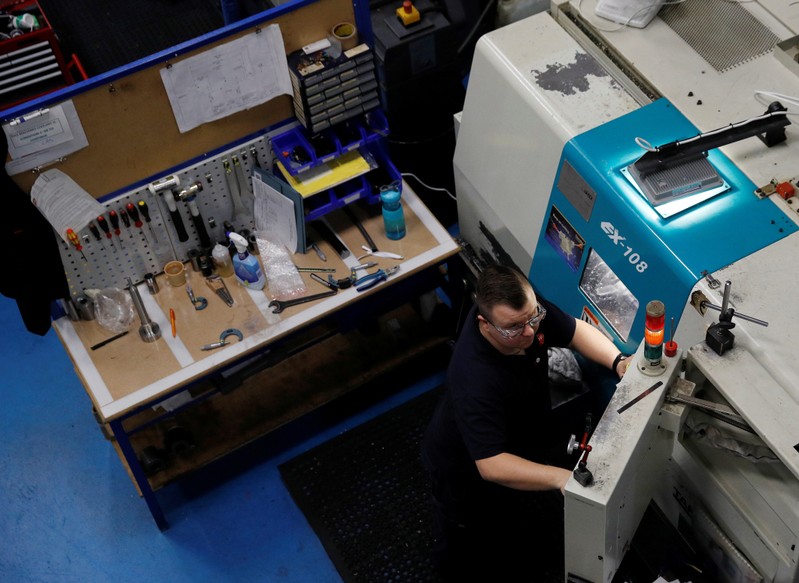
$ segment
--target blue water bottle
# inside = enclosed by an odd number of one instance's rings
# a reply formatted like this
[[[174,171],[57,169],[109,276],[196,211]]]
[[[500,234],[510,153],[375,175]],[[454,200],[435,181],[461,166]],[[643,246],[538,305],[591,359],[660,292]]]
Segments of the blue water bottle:
[[[402,239],[406,233],[406,227],[403,209],[401,203],[401,194],[397,186],[390,186],[382,190],[380,195],[382,204],[382,212],[386,234],[389,239],[396,240]]]

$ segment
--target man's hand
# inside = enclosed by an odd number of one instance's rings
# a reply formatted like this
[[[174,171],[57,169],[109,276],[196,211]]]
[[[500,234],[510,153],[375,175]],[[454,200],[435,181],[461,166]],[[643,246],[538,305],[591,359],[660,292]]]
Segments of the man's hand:
[[[576,350],[588,359],[612,370],[620,377],[623,375],[618,372],[625,367],[621,366],[612,367],[612,364],[619,352],[614,343],[595,327],[582,320],[577,319],[575,323],[575,331],[571,342],[570,347]]]
[[[563,490],[567,481],[571,475],[571,471],[560,467],[542,464],[508,453],[502,453],[495,456],[475,461],[481,477],[485,480],[511,488],[524,491]]]

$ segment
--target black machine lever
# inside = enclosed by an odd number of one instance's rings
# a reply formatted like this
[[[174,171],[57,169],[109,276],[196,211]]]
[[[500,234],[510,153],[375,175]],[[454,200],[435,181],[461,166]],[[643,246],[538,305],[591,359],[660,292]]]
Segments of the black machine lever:
[[[668,143],[658,147],[640,157],[633,165],[641,176],[646,176],[654,172],[673,167],[704,156],[709,150],[756,135],[769,147],[786,140],[784,128],[791,123],[787,116],[787,109],[781,104],[775,101],[769,105],[768,109],[762,116],[734,124],[726,128],[712,131],[685,140]]]
[[[731,289],[731,281],[726,281],[723,296],[723,301],[721,306],[717,306],[707,301],[701,303],[702,308],[711,308],[720,312],[719,321],[709,326],[706,333],[706,342],[709,347],[720,356],[733,347],[735,337],[731,330],[736,326],[731,318],[736,317],[767,327],[768,322],[737,312],[731,307],[729,307],[729,301]]]

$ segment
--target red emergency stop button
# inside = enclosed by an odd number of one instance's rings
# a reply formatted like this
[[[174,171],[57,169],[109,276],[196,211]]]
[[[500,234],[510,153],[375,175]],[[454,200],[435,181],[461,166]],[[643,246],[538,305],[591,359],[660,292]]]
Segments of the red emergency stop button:
[[[398,17],[403,24],[406,27],[421,20],[421,16],[417,8],[413,4],[411,0],[404,0],[404,1],[401,7],[396,9],[396,13]]]

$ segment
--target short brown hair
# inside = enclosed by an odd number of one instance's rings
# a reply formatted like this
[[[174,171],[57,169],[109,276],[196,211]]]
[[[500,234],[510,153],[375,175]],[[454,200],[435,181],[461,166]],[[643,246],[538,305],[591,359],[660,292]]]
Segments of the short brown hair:
[[[479,313],[486,318],[496,305],[507,305],[516,310],[521,310],[526,306],[532,286],[524,274],[516,268],[510,266],[493,264],[485,267],[480,274],[477,282],[476,295],[476,301]]]

